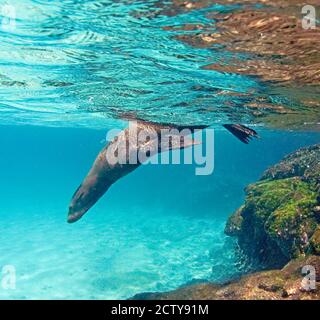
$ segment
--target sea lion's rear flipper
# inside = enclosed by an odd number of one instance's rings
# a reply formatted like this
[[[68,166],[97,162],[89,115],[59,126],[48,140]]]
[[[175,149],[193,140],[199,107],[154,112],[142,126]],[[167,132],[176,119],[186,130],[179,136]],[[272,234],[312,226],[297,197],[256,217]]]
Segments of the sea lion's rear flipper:
[[[248,144],[253,137],[257,138],[259,137],[256,131],[243,125],[239,124],[225,124],[224,127],[236,137],[241,141],[246,144]]]

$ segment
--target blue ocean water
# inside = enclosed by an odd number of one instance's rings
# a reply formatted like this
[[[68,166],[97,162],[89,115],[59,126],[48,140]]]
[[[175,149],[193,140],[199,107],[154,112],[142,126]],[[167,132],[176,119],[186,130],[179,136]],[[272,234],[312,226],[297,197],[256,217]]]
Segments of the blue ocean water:
[[[1,174],[0,192],[1,196],[0,266],[13,265],[17,273],[16,290],[0,289],[0,297],[7,299],[105,299],[128,298],[137,293],[148,291],[163,291],[175,288],[188,282],[202,279],[222,281],[238,273],[234,251],[234,243],[223,234],[224,225],[227,218],[242,203],[244,196],[243,188],[249,183],[258,179],[264,169],[280,160],[285,154],[302,146],[319,142],[319,134],[262,131],[260,139],[247,146],[241,143],[226,132],[217,130],[215,134],[215,168],[213,174],[208,176],[195,176],[194,165],[144,165],[115,184],[94,208],[81,221],[71,225],[66,223],[67,207],[72,194],[86,173],[99,150],[106,132],[98,130],[35,127],[29,126],[0,126],[1,156],[0,160]]]
[[[247,145],[242,144],[220,126],[225,123],[253,123],[252,111],[243,106],[261,97],[267,98],[268,102],[298,108],[289,98],[274,92],[269,94],[268,87],[256,78],[201,69],[209,63],[226,63],[235,56],[228,51],[191,47],[176,39],[177,34],[191,34],[195,31],[172,31],[168,26],[180,27],[186,24],[211,24],[215,33],[214,21],[207,17],[210,10],[224,12],[232,10],[233,6],[215,5],[197,10],[186,10],[181,7],[172,7],[171,1],[91,0],[26,0],[0,1],[0,200],[0,266],[13,265],[16,271],[16,289],[7,290],[0,286],[0,299],[123,299],[144,291],[167,291],[189,282],[203,280],[222,281],[239,274],[234,242],[222,233],[227,217],[243,203],[245,185],[257,180],[264,170],[298,147],[319,142],[319,133],[312,133],[265,130],[262,125],[255,127],[262,138]],[[195,165],[152,165],[142,166],[115,184],[108,192],[80,221],[71,225],[66,222],[68,206],[72,195],[88,171],[99,150],[103,147],[107,129],[125,127],[126,123],[118,119],[125,111],[151,121],[184,124],[207,124],[215,127],[215,167],[212,176],[195,176]],[[236,54],[237,61],[249,58],[244,54]]]

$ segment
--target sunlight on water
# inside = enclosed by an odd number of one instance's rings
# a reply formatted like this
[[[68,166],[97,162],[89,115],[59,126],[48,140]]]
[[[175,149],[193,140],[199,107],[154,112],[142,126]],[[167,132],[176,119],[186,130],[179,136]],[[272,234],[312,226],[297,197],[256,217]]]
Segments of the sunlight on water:
[[[244,98],[221,96],[219,91],[227,90],[244,93],[259,89],[259,84],[254,80],[246,77],[203,70],[199,68],[210,61],[219,61],[228,55],[209,50],[191,48],[174,39],[171,33],[162,29],[162,26],[183,24],[187,18],[195,22],[206,21],[205,12],[172,17],[158,14],[152,18],[145,17],[142,13],[156,11],[152,6],[153,1],[144,2],[138,1],[50,1],[18,0],[15,4],[17,19],[15,29],[10,32],[0,32],[0,40],[2,44],[0,55],[0,91],[1,103],[0,122],[5,123],[26,123],[55,126],[72,126],[103,127],[122,111],[134,111],[146,118],[163,122],[169,116],[176,122],[219,123],[227,117],[224,113],[228,104],[244,104]],[[232,117],[248,120],[247,112],[243,111]],[[214,106],[214,110],[206,113],[207,106]]]

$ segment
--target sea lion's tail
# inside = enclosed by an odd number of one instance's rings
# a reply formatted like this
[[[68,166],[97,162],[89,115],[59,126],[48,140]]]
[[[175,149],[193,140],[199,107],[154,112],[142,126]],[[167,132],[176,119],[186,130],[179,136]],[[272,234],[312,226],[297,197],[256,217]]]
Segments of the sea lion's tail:
[[[248,144],[252,138],[259,138],[259,137],[256,131],[243,125],[239,124],[225,124],[224,127],[236,137],[241,141],[246,144]]]

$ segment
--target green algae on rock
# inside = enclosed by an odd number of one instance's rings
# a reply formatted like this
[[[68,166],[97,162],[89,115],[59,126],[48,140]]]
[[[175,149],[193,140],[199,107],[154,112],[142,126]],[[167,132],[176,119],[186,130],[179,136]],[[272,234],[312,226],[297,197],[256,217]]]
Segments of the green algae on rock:
[[[320,145],[319,144],[305,148],[302,148],[287,156],[280,162],[272,167],[265,171],[261,179],[261,180],[274,179],[281,179],[293,177],[300,177],[304,180],[310,183],[313,183],[318,186],[320,183]]]
[[[267,170],[259,181],[247,187],[245,204],[229,218],[225,229],[226,235],[236,236],[241,250],[257,268],[270,268],[281,267],[290,260],[308,253],[320,254],[319,209],[320,198],[319,191],[320,181],[319,177],[320,153],[320,145],[316,145],[300,149],[284,158],[284,160]]]
[[[250,185],[246,188],[247,195],[244,204],[228,219],[225,230],[226,234],[237,237],[239,246],[249,262],[254,265],[256,269],[274,269],[249,274],[223,284],[217,284],[209,282],[192,285],[187,285],[170,292],[160,293],[144,293],[136,295],[131,299],[162,300],[259,300],[318,300],[320,296],[319,282],[314,288],[308,289],[304,286],[304,275],[302,271],[304,266],[314,266],[316,273],[316,281],[320,282],[320,188],[319,170],[320,160],[320,144],[302,148],[285,157],[282,161],[265,171],[260,181]]]
[[[320,227],[317,227],[317,228],[314,233],[311,239],[310,238],[310,242],[311,252],[312,250],[315,254],[320,255]]]
[[[243,218],[241,214],[243,209],[244,209],[244,206],[242,206],[231,216],[230,216],[226,224],[225,230],[227,230],[227,234],[231,236],[237,236],[240,234],[242,227]]]

